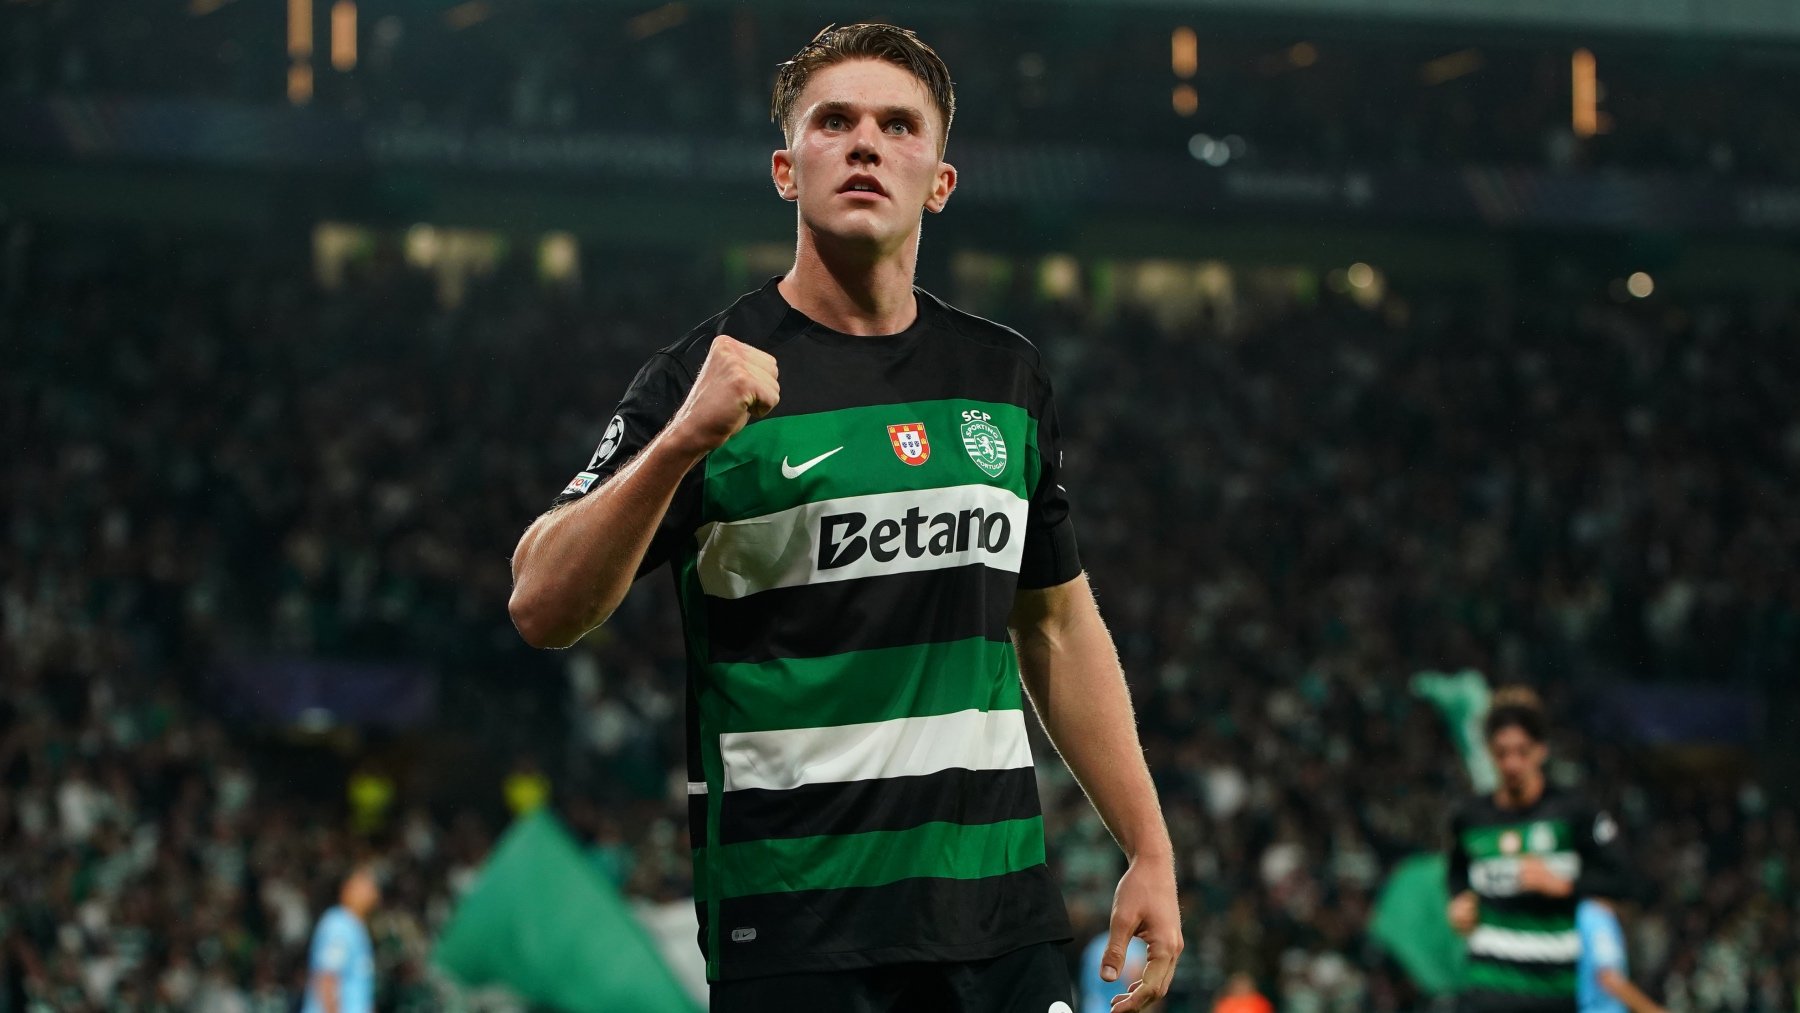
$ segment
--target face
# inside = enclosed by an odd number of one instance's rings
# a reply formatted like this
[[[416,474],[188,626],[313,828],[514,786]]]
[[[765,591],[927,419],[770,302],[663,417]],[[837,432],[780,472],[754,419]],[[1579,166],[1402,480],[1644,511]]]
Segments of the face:
[[[773,154],[772,176],[782,198],[797,202],[803,225],[819,235],[885,252],[903,245],[917,230],[922,210],[941,211],[955,185],[955,169],[938,156],[944,125],[926,86],[905,69],[884,61],[859,59],[833,65],[814,73],[795,104],[789,147]]]
[[[1502,785],[1510,793],[1517,794],[1523,792],[1539,775],[1547,756],[1547,749],[1545,745],[1532,739],[1524,730],[1515,725],[1502,728],[1489,738],[1488,746]]]
[[[379,887],[372,875],[365,871],[352,875],[346,883],[345,892],[345,905],[363,913],[374,910],[379,901]]]

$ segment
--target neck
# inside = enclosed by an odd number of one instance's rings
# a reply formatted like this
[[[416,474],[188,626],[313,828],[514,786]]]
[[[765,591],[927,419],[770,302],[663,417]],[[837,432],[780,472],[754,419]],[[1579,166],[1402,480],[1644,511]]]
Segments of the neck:
[[[1496,793],[1496,801],[1503,808],[1513,809],[1524,808],[1536,803],[1544,792],[1545,784],[1542,774],[1526,781],[1516,790],[1510,789],[1503,784]]]
[[[918,316],[913,287],[919,233],[915,229],[900,246],[890,249],[859,247],[820,235],[801,223],[794,266],[777,286],[785,300],[806,317],[841,333],[863,336],[895,334],[908,328]]]

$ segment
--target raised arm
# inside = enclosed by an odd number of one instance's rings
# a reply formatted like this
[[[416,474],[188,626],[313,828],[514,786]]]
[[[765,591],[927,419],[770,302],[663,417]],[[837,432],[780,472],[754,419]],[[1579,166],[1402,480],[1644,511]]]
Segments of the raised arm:
[[[706,456],[753,419],[769,412],[779,401],[778,369],[773,356],[723,335],[714,339],[705,363],[678,409],[629,461],[589,494],[544,513],[525,531],[512,558],[513,589],[508,612],[525,641],[537,647],[567,647],[611,616],[633,582],[684,477]]]
[[[1113,1005],[1114,1011],[1143,1010],[1167,993],[1183,945],[1171,843],[1138,736],[1128,691],[1111,637],[1102,620],[1084,574],[1060,585],[1018,593],[1010,623],[1025,687],[1049,736],[1127,856],[1130,865],[1116,892],[1109,942],[1102,959],[1102,977],[1114,981],[1123,967],[1127,943],[1134,934],[1146,940],[1149,958],[1141,984]]]

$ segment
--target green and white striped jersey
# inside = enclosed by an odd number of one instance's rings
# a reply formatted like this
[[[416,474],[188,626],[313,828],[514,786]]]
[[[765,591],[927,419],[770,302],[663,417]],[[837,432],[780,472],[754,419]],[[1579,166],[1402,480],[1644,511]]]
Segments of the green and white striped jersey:
[[[683,481],[640,572],[669,562],[677,583],[687,643],[690,816],[701,939],[712,981],[925,960],[978,960],[1070,934],[1060,895],[1049,877],[1018,668],[1006,625],[1017,589],[1063,584],[1081,572],[1059,461],[1051,388],[1035,349],[1018,334],[917,292],[918,319],[901,334],[866,338],[830,331],[789,307],[772,281],[652,358],[627,391],[593,458],[556,502],[570,501],[595,489],[659,431],[685,398],[715,336],[723,333],[774,354],[780,366],[781,404],[716,450]]]
[[[1470,889],[1479,897],[1479,920],[1468,940],[1468,978],[1461,1008],[1473,1011],[1521,1011],[1527,1013],[1574,1011],[1577,1000],[1576,965],[1582,951],[1575,918],[1580,899],[1591,896],[1619,899],[1625,891],[1622,864],[1617,857],[1618,826],[1609,815],[1586,806],[1576,796],[1548,789],[1532,806],[1503,810],[1490,794],[1473,798],[1453,817],[1448,887],[1452,896]],[[1564,899],[1525,892],[1519,882],[1521,863],[1537,858],[1553,873],[1574,883],[1574,893]]]

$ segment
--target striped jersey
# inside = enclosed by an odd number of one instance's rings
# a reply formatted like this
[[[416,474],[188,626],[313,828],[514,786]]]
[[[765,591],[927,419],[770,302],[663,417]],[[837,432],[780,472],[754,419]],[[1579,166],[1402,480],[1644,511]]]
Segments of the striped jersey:
[[[701,945],[712,981],[907,962],[977,960],[1071,935],[1061,898],[1048,873],[1019,672],[1007,625],[1017,590],[1065,583],[1081,572],[1064,488],[1050,384],[1036,350],[1018,334],[916,291],[918,318],[900,334],[871,337],[836,333],[787,306],[776,279],[651,358],[628,389],[590,462],[556,500],[565,503],[596,489],[659,431],[685,399],[716,335],[724,334],[773,354],[780,368],[780,405],[714,451],[682,481],[639,572],[668,563],[676,580],[686,640],[690,825]]]
[[[1469,962],[1462,1009],[1480,1011],[1575,1011],[1577,990],[1576,966],[1582,952],[1576,917],[1579,902],[1586,896],[1618,898],[1623,890],[1622,864],[1617,857],[1618,826],[1608,814],[1585,805],[1574,795],[1547,788],[1534,804],[1521,808],[1501,808],[1490,794],[1473,798],[1453,817],[1448,879],[1450,896],[1472,889],[1479,899],[1478,924],[1467,940]],[[1540,859],[1551,873],[1574,882],[1574,894],[1560,899],[1520,890],[1520,865],[1528,859]]]

